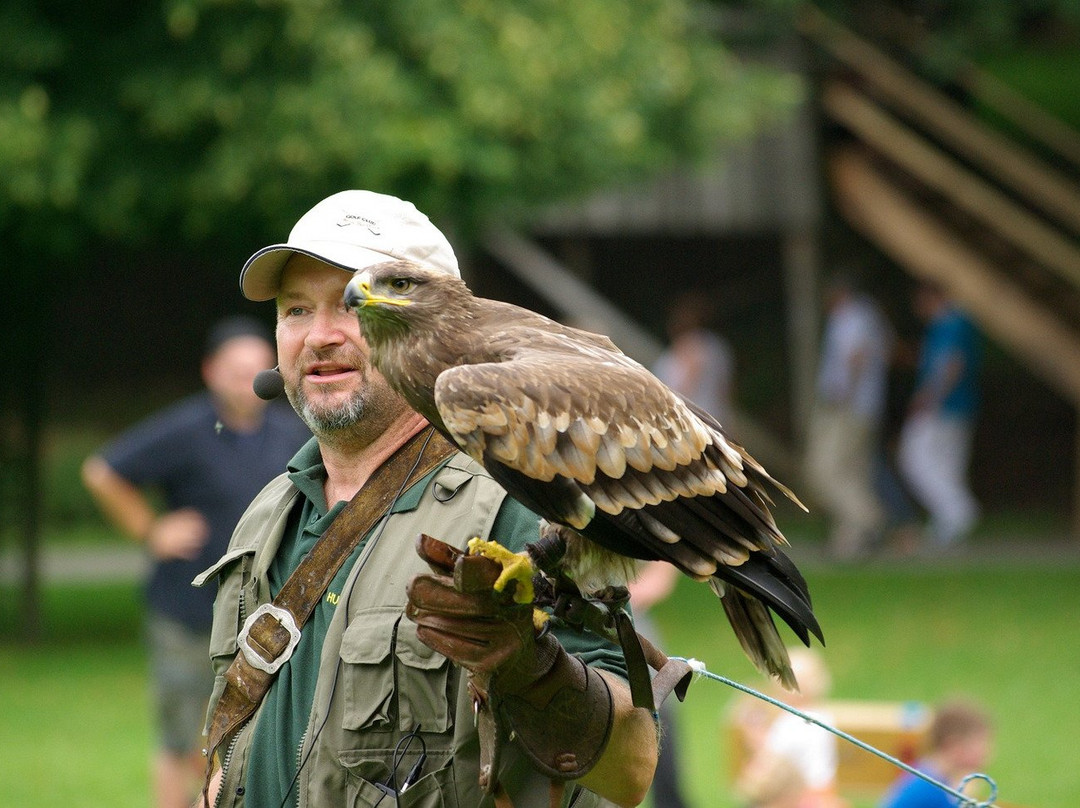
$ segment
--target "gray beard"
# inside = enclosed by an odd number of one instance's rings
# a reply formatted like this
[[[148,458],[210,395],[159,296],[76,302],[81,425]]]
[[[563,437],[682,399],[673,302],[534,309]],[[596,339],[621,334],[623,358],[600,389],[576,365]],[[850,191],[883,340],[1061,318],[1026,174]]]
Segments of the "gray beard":
[[[333,410],[325,409],[317,411],[299,388],[290,399],[295,411],[315,435],[326,435],[350,429],[362,421],[366,408],[366,401],[362,392],[356,393],[345,405]]]

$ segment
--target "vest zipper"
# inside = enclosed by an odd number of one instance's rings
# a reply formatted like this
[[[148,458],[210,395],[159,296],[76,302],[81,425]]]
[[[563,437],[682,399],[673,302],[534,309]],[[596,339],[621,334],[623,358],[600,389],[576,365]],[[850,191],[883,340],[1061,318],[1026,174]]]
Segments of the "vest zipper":
[[[222,772],[221,785],[215,799],[213,808],[219,808],[225,789],[226,779],[233,754],[241,733],[251,719],[247,720],[234,733],[229,743],[222,761]]]
[[[304,745],[308,734],[308,728],[305,728],[297,748],[296,755],[296,766],[297,770],[296,781],[296,808],[300,808],[301,780],[300,771],[302,766]]]
[[[244,564],[250,564],[249,568],[243,571],[241,578],[241,586],[238,601],[239,599],[238,609],[239,625],[242,626],[246,621],[248,615],[247,592],[248,586],[255,580],[252,572],[254,565],[254,559],[250,560],[245,560]]]

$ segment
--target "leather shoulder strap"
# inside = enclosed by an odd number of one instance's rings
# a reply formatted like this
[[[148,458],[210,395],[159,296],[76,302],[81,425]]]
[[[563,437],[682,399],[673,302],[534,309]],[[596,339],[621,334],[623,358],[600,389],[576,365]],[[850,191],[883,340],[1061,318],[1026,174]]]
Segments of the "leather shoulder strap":
[[[274,600],[274,604],[291,612],[298,626],[305,623],[340,568],[360,541],[386,512],[400,492],[425,476],[457,450],[430,426],[413,437],[389,459],[347,505],[281,588]]]
[[[281,666],[288,658],[299,639],[300,631],[339,569],[361,540],[387,511],[399,493],[427,475],[455,452],[456,448],[429,426],[415,435],[387,460],[333,521],[327,530],[281,588],[272,604],[265,604],[248,618],[238,639],[240,650],[225,673],[225,686],[209,725],[207,783],[214,769],[214,757],[223,739],[238,728],[254,713]]]

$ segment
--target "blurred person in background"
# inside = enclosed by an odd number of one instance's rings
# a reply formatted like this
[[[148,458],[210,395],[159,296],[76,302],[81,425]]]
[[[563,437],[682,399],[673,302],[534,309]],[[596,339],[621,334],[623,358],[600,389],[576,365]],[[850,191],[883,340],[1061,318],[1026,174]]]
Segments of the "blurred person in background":
[[[750,756],[737,777],[735,788],[745,808],[844,808],[847,804],[837,793],[838,752],[835,736],[826,730],[796,715],[755,699],[742,701],[736,708],[735,721]],[[825,702],[831,687],[831,677],[821,654],[811,649],[796,647],[789,649],[791,665],[801,689],[793,692],[783,691],[771,694],[789,705],[827,724],[833,723]]]
[[[826,321],[816,384],[816,393],[808,433],[805,460],[806,474],[809,484],[828,512],[830,524],[827,551],[832,558],[843,561],[858,558],[882,537],[887,515],[875,489],[875,465],[880,448],[880,429],[886,402],[892,331],[874,300],[859,290],[851,271],[843,271],[830,279],[825,292]]]
[[[915,766],[917,770],[957,790],[967,775],[979,772],[988,761],[992,750],[993,735],[992,722],[983,709],[964,700],[951,700],[937,707],[928,732],[926,753]],[[904,773],[887,793],[880,808],[951,808],[957,804],[957,798],[928,782],[910,773]]]
[[[669,343],[667,348],[657,359],[650,370],[664,383],[714,417],[729,431],[732,426],[732,407],[735,364],[730,345],[712,328],[713,304],[705,292],[693,291],[678,297],[668,312],[666,327]]]
[[[919,504],[925,508],[930,518],[927,549],[933,552],[946,551],[961,546],[977,520],[980,508],[969,487],[968,478],[971,444],[978,404],[979,338],[974,324],[949,298],[944,289],[933,283],[922,283],[915,292],[914,309],[926,325],[918,362],[915,387],[899,439],[898,460],[904,481]]]
[[[214,675],[208,659],[214,592],[192,588],[191,580],[224,552],[238,519],[258,491],[277,474],[311,434],[289,407],[260,400],[251,389],[256,374],[276,364],[271,331],[253,318],[234,316],[219,321],[208,333],[200,371],[206,389],[176,403],[130,428],[84,462],[81,477],[108,520],[126,535],[144,545],[152,563],[146,587],[148,641],[158,735],[152,775],[157,808],[178,808],[192,804],[204,769],[202,730]]]
[[[668,311],[666,328],[669,344],[650,369],[664,383],[713,416],[729,431],[732,427],[733,395],[735,364],[731,346],[714,330],[712,302],[704,291],[696,290],[679,296]],[[657,768],[650,794],[657,808],[682,808],[685,804],[679,788],[679,760],[674,702],[670,699],[660,708],[661,744]],[[664,647],[648,611],[652,606],[668,597],[676,584],[678,571],[668,563],[656,562],[643,566],[638,578],[629,584],[636,625],[641,633],[659,647]]]

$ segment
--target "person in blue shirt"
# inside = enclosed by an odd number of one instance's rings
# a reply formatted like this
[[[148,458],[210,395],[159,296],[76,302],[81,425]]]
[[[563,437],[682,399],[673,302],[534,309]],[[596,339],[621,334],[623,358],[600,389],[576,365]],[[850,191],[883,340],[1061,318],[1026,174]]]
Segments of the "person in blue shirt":
[[[201,368],[205,389],[174,404],[130,428],[83,462],[82,479],[110,522],[146,547],[151,566],[146,584],[147,630],[159,736],[152,771],[156,808],[187,808],[197,792],[204,764],[201,754],[204,714],[214,678],[208,654],[215,591],[191,587],[192,578],[221,555],[241,514],[260,489],[280,472],[311,433],[287,404],[269,404],[256,396],[251,387],[256,374],[276,364],[271,330],[253,318],[237,316],[223,319],[209,330]]]
[[[917,501],[929,514],[929,548],[939,550],[954,548],[964,541],[976,522],[980,509],[967,481],[972,437],[979,402],[978,391],[980,348],[978,332],[969,317],[954,305],[941,287],[924,282],[916,291],[915,310],[927,323],[917,367],[916,385],[900,435],[898,450],[898,461],[904,481]]]
[[[980,772],[991,754],[993,732],[990,719],[981,708],[965,701],[955,700],[941,705],[937,708],[928,733],[926,755],[916,764],[915,769],[956,790],[966,776]],[[906,773],[888,790],[879,808],[955,808],[958,798],[929,782],[910,773]]]

